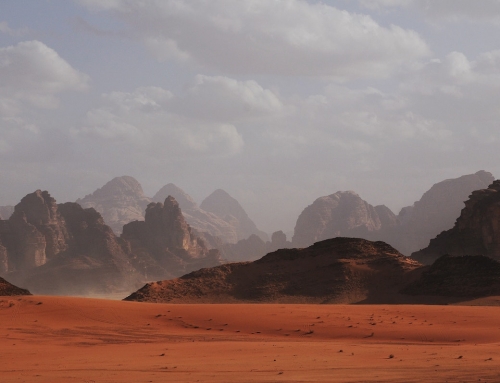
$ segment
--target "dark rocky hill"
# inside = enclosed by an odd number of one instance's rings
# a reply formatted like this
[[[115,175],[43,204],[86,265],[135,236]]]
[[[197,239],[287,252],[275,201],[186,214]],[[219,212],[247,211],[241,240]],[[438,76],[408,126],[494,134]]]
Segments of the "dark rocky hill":
[[[418,277],[420,264],[402,255],[384,242],[372,242],[362,239],[341,237],[316,243],[306,249],[286,249],[275,251],[254,262],[233,263],[197,271],[176,279],[150,283],[125,299],[130,300],[154,302],[241,302],[336,303],[379,302],[394,302],[399,300],[399,290]]]
[[[8,282],[4,279],[0,277],[0,296],[10,296],[27,295],[31,295],[31,294],[28,290],[20,288]]]

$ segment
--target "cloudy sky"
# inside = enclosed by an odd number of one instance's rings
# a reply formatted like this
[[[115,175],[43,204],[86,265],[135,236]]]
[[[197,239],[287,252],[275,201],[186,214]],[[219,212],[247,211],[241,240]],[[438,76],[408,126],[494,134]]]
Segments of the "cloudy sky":
[[[165,183],[173,182],[199,201],[219,187],[236,197],[263,231],[292,230],[299,212],[318,197],[342,190],[354,190],[372,205],[385,204],[397,214],[401,207],[414,203],[433,183],[483,169],[500,175],[500,0],[8,0],[0,1],[0,205],[15,204],[24,195],[37,189],[48,190],[59,202],[72,201],[94,191],[115,176],[128,175],[135,177],[150,197]]]

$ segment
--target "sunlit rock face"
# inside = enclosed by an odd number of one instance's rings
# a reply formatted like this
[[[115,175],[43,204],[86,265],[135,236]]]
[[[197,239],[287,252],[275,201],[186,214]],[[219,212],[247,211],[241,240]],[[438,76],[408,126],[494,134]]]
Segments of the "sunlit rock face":
[[[135,178],[128,176],[123,176],[112,179],[101,188],[83,198],[77,200],[76,202],[85,208],[93,208],[101,214],[106,224],[110,226],[116,234],[120,234],[124,225],[132,221],[144,219],[144,212],[148,204],[151,203],[151,199],[145,196],[142,187]]]
[[[500,261],[500,181],[496,180],[486,189],[478,190],[473,192],[465,203],[465,206],[452,229],[443,232],[435,238],[431,240],[429,246],[419,251],[412,254],[412,258],[427,264],[431,264],[442,255],[484,255]]]

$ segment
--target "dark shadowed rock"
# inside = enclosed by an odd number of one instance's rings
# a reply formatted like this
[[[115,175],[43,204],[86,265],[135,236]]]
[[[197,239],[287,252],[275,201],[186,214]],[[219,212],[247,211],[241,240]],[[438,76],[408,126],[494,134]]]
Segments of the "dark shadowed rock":
[[[142,188],[138,181],[132,177],[128,176],[123,176],[112,179],[101,188],[83,198],[75,201],[84,208],[93,208],[101,214],[106,224],[110,226],[116,234],[120,234],[124,224],[128,223],[135,220],[143,220],[144,216],[144,212],[151,199],[145,196]]]
[[[458,297],[481,297],[495,295],[500,295],[500,263],[488,257],[479,255],[477,256],[443,256],[438,259],[422,273],[421,277],[403,290],[404,293],[415,295],[432,295]]]
[[[31,295],[31,294],[28,290],[20,288],[8,282],[4,279],[0,277],[0,296],[10,296],[27,295]]]
[[[398,290],[418,276],[414,272],[420,267],[418,263],[402,255],[384,242],[372,242],[355,238],[336,238],[316,243],[305,249],[287,249],[275,251],[254,262],[234,263],[197,271],[176,279],[151,283],[125,299],[130,300],[154,302],[236,302],[243,301],[260,302],[333,303],[376,302],[393,302],[399,299]]]
[[[245,239],[254,234],[260,237],[264,241],[268,240],[267,234],[257,229],[256,225],[249,217],[239,202],[222,189],[218,189],[206,198],[200,205],[201,209],[214,214],[221,218],[235,228],[238,240]]]
[[[153,202],[162,202],[170,195],[178,202],[187,223],[193,228],[200,232],[205,232],[217,237],[228,243],[234,243],[238,241],[237,229],[217,215],[206,211],[200,208],[192,198],[186,193],[175,185],[171,183],[161,188],[152,199]]]
[[[452,229],[443,232],[435,238],[431,240],[428,247],[412,254],[412,258],[426,264],[431,264],[437,259],[443,255],[451,255],[455,256],[470,255],[484,255],[500,261],[500,226],[498,223],[500,220],[500,181],[496,180],[487,189],[479,190],[473,192],[465,203],[465,206]]]

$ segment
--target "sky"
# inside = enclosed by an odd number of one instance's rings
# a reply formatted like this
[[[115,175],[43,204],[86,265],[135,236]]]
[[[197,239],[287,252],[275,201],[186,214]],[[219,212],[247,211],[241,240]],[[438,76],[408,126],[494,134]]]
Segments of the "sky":
[[[16,204],[23,196],[38,189],[48,190],[58,202],[73,201],[90,193],[118,175],[135,176],[149,197],[170,181],[191,195],[199,203],[215,189],[222,188],[238,200],[260,229],[268,232],[292,230],[301,211],[318,197],[352,189],[372,205],[384,204],[396,212],[417,200],[436,182],[484,170],[500,175],[500,0],[25,0],[1,0],[0,11],[0,205]]]

